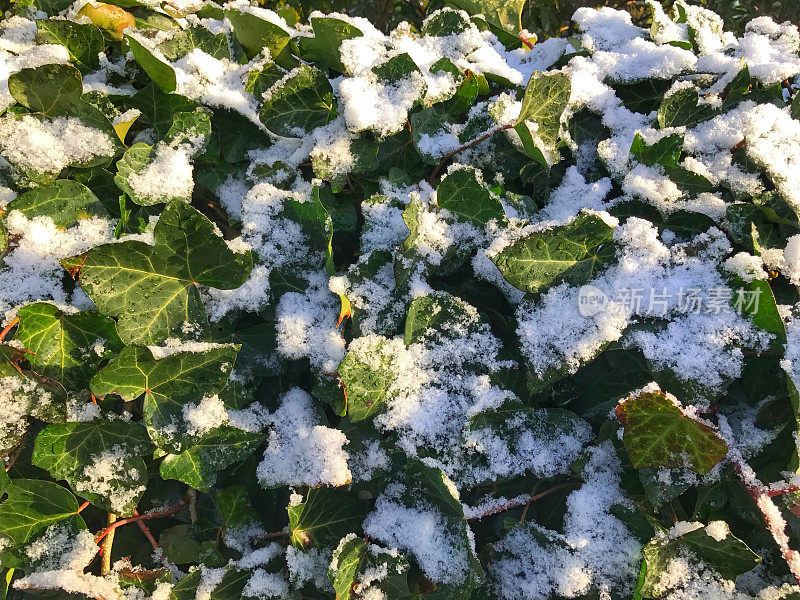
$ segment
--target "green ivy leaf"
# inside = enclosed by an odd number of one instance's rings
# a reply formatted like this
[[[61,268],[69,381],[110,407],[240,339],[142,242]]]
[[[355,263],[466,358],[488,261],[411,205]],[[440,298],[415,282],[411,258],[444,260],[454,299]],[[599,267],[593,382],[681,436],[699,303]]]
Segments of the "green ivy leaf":
[[[101,362],[120,351],[123,345],[116,332],[114,321],[95,311],[84,311],[66,314],[51,303],[35,303],[24,306],[19,312],[20,323],[16,338],[33,354],[28,355],[29,362],[39,373],[59,381],[67,388],[78,391],[85,389]]]
[[[114,393],[129,402],[144,394],[143,414],[151,438],[157,446],[171,452],[181,453],[185,446],[193,441],[186,433],[186,427],[183,423],[183,408],[186,403],[199,401],[205,396],[217,394],[225,388],[239,350],[238,346],[228,345],[209,349],[199,352],[177,352],[156,360],[149,349],[142,347],[128,347],[91,379],[91,390],[98,398]]]
[[[254,452],[265,438],[263,434],[245,431],[228,426],[223,426],[206,434],[195,444],[178,454],[167,454],[161,463],[159,471],[162,479],[177,479],[196,489],[206,492],[216,483],[218,471],[244,459]]]
[[[290,34],[278,25],[251,14],[228,8],[224,13],[226,18],[231,22],[235,36],[250,59],[259,54],[263,49],[267,49],[272,60],[284,68],[291,69],[296,63],[292,58],[289,51],[291,38]]]
[[[615,92],[622,102],[624,106],[633,112],[648,114],[657,109],[663,100],[666,93],[673,83],[669,80],[661,79],[648,79],[643,81],[627,84],[614,83],[612,86]]]
[[[347,21],[333,17],[311,17],[310,21],[315,37],[301,37],[298,42],[301,55],[305,60],[323,65],[331,69],[344,73],[345,68],[340,59],[339,48],[344,40],[363,36],[363,32],[351,23]]]
[[[9,203],[6,208],[7,211],[17,210],[21,212],[29,219],[39,216],[50,216],[57,227],[69,227],[75,224],[80,220],[92,216],[108,216],[108,212],[99,200],[88,187],[75,181],[67,179],[58,179],[52,185],[39,187],[22,193]]]
[[[132,515],[145,489],[148,479],[147,467],[141,457],[150,454],[153,448],[144,425],[136,422],[96,420],[87,422],[69,423],[48,425],[37,435],[31,460],[33,464],[48,471],[55,479],[65,479],[77,493],[90,499],[94,504],[121,515]],[[96,461],[101,461],[97,474],[92,471]]]
[[[724,539],[718,540],[708,534],[704,526],[674,538],[654,538],[643,548],[644,564],[644,577],[640,578],[636,591],[641,597],[655,598],[667,590],[660,589],[661,579],[671,560],[677,556],[682,549],[689,550],[694,556],[716,571],[725,579],[734,580],[740,575],[752,570],[761,562],[761,558],[757,555],[742,541],[730,533],[727,524],[723,524],[727,533]]]
[[[492,195],[478,178],[475,170],[468,168],[462,168],[449,173],[439,184],[437,188],[437,203],[439,208],[451,211],[461,219],[481,228],[492,220],[502,221],[505,215],[502,205],[499,200]]]
[[[9,539],[13,545],[21,545],[47,526],[76,514],[78,510],[78,502],[74,495],[68,490],[53,482],[30,479],[15,479],[6,488],[7,498],[0,506],[0,532]]]
[[[150,82],[133,96],[130,100],[131,107],[140,110],[142,114],[138,121],[153,126],[157,138],[162,139],[173,123],[173,115],[180,112],[192,112],[200,107],[196,102],[178,94],[165,94],[155,83]]]
[[[559,136],[562,116],[569,100],[571,89],[571,81],[568,75],[558,73],[547,75],[535,70],[527,84],[520,113],[513,127],[520,136],[527,154],[534,159],[538,156],[537,152],[552,159]]]
[[[352,538],[342,542],[334,552],[332,564],[328,571],[328,576],[337,594],[337,600],[355,600],[354,587],[360,580],[369,578],[372,582],[369,589],[381,590],[387,599],[400,600],[411,598],[408,582],[409,563],[403,556],[383,551],[374,547],[372,552],[361,538]],[[368,574],[385,573],[377,581]]]
[[[54,116],[67,112],[72,105],[79,101],[82,91],[82,79],[79,70],[69,65],[59,64],[48,64],[33,68],[24,68],[10,75],[8,79],[8,88],[14,99],[31,111],[38,112],[46,116]]]
[[[712,118],[716,113],[711,105],[699,105],[699,93],[696,87],[681,89],[662,100],[657,112],[659,128],[684,126],[691,127],[702,121]]]
[[[276,84],[267,91],[260,112],[260,120],[269,131],[277,135],[287,137],[302,137],[317,127],[326,125],[337,116],[332,88],[327,78],[318,70],[303,64],[286,79]]]
[[[360,353],[350,352],[343,358],[338,367],[338,374],[344,388],[346,400],[346,410],[352,421],[357,422],[373,416],[383,410],[386,400],[387,391],[395,375],[391,370],[392,356],[387,351],[387,344],[385,340],[379,339],[366,355]]]
[[[649,166],[659,165],[666,169],[670,169],[676,167],[680,158],[683,144],[683,136],[680,134],[673,134],[663,138],[651,145],[647,145],[640,133],[637,132],[629,152],[642,164]]]
[[[511,285],[527,292],[540,292],[563,281],[576,285],[584,285],[596,277],[602,268],[612,261],[615,255],[615,248],[612,240],[614,228],[595,215],[581,215],[571,224],[540,232],[533,233],[515,242],[500,252],[493,260],[503,276]]]
[[[80,270],[80,285],[102,313],[117,319],[117,330],[124,343],[157,343],[169,336],[181,332],[186,323],[204,325],[207,319],[196,284],[223,289],[233,289],[243,285],[253,267],[250,254],[235,255],[215,232],[213,224],[198,211],[182,202],[172,202],[163,212],[154,230],[155,245],[151,246],[137,240],[98,246],[87,252]]]
[[[124,38],[138,63],[151,79],[163,92],[168,93],[175,91],[177,84],[176,76],[173,67],[156,56],[140,42],[135,38],[125,33]]]
[[[483,15],[487,22],[502,30],[516,35],[520,33],[522,29],[521,18],[522,11],[525,5],[525,0],[451,0],[454,5],[466,11],[472,15],[479,14]]]
[[[348,533],[359,532],[366,513],[366,504],[358,500],[352,495],[330,488],[321,487],[310,489],[305,501],[288,507],[289,524],[292,545],[304,550],[312,546],[320,547],[333,546]]]
[[[227,38],[224,33],[214,34],[203,26],[190,26],[189,28],[179,31],[171,38],[159,44],[158,48],[168,60],[177,60],[185,56],[195,49],[198,49],[218,60],[231,59]]]
[[[728,452],[728,445],[711,427],[685,415],[682,410],[662,393],[643,393],[627,400],[616,408],[616,416],[624,428],[623,441],[634,468],[670,468],[689,467],[701,474],[709,472]]]
[[[72,62],[84,73],[99,67],[99,53],[104,50],[105,44],[101,31],[92,23],[77,23],[64,19],[38,19],[36,23],[39,39],[47,43],[61,44],[67,48]]]

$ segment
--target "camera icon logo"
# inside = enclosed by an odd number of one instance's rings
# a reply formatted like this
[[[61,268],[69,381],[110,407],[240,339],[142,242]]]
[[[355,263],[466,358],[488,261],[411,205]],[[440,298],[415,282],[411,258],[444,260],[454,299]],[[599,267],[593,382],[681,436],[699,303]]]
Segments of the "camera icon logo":
[[[605,309],[609,302],[607,294],[603,290],[591,285],[584,285],[579,289],[578,298],[578,306],[580,314],[585,317],[591,317],[601,312]]]

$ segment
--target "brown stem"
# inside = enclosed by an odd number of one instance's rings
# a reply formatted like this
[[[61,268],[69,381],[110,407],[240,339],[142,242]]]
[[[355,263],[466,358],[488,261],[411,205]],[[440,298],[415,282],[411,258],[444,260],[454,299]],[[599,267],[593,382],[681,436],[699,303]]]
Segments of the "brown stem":
[[[136,523],[138,527],[148,540],[153,548],[154,550],[158,550],[160,547],[152,533],[149,528],[144,521],[137,521]],[[134,516],[139,516],[138,511],[134,510]]]
[[[272,539],[287,536],[290,534],[284,531],[275,532],[259,534],[250,539],[257,540],[261,540]]]
[[[444,156],[440,161],[440,163],[436,166],[428,180],[428,183],[432,186],[436,177],[445,164],[451,160],[455,155],[484,141],[497,133],[513,128],[513,124],[507,124],[492,130],[477,138],[463,145]]]
[[[479,519],[508,510],[516,507],[523,506],[527,507],[523,510],[523,515],[524,515],[529,505],[538,500],[556,491],[574,485],[568,482],[554,486],[537,494],[532,495],[527,498],[507,503],[476,516],[470,518],[467,520],[474,520]]]
[[[101,574],[105,575],[111,571],[111,555],[113,542],[115,533],[114,529],[109,527],[109,531],[105,537],[102,548]],[[117,520],[117,516],[114,512],[109,512],[107,522],[109,526],[113,525]]]
[[[191,497],[187,494],[180,502],[173,506],[166,509],[125,518],[118,520],[97,534],[95,538],[95,542],[99,542],[113,530],[125,524],[137,522],[156,518],[160,518],[174,515],[187,506]]]
[[[0,331],[0,342],[3,341],[3,340],[10,330],[19,322],[19,318],[15,317],[7,326]]]
[[[14,452],[10,458],[8,464],[5,468],[5,472],[8,472],[12,468],[19,457],[25,445],[27,437],[27,429],[23,434],[22,438],[16,448]]]

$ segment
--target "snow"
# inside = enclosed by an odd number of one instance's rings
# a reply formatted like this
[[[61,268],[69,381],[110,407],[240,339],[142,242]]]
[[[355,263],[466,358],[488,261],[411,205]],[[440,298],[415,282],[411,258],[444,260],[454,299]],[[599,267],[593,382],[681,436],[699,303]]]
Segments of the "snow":
[[[190,160],[191,150],[190,146],[186,144],[173,145],[160,142],[154,149],[149,162],[139,171],[130,174],[127,179],[128,184],[136,196],[152,203],[168,201],[175,198],[190,200],[194,188],[193,167]]]
[[[341,431],[320,424],[320,418],[314,406],[313,397],[299,388],[293,388],[282,397],[280,406],[271,416],[271,429],[263,459],[256,471],[259,480],[265,487],[276,487],[280,485],[307,485],[313,487],[324,485],[340,486],[348,483],[352,477],[347,463],[349,454],[343,448],[349,441]]]
[[[51,119],[38,118],[32,115],[13,116],[8,113],[0,118],[0,155],[17,168],[36,173],[57,176],[66,166],[84,163],[97,157],[111,157],[114,152],[113,142],[107,134],[95,128],[86,125],[76,117],[58,117]]]
[[[374,511],[369,514],[363,523],[364,530],[367,535],[391,546],[406,550],[413,555],[428,578],[437,583],[463,583],[469,562],[468,550],[450,529],[444,515],[439,511],[423,503],[412,507],[404,506],[397,497],[405,491],[402,485],[392,483],[377,499]]]

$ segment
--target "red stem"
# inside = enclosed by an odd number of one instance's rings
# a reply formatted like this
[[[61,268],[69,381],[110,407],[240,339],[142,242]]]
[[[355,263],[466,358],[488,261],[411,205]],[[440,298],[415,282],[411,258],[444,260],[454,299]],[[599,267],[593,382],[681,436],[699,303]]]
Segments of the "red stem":
[[[514,124],[508,124],[491,130],[483,135],[463,145],[449,153],[441,159],[439,164],[435,167],[427,182],[432,186],[437,175],[447,162],[460,152],[476,145],[498,133],[512,128]]]
[[[189,504],[190,496],[187,494],[179,503],[167,509],[146,513],[141,515],[137,514],[133,516],[121,519],[117,521],[97,534],[95,538],[96,543],[100,541],[111,531],[125,524],[147,520],[156,518],[160,518],[174,515]]]
[[[515,507],[524,506],[526,507],[524,512],[526,512],[531,503],[536,501],[556,491],[574,485],[571,483],[562,483],[537,494],[515,501],[509,502],[489,510],[477,516],[471,517],[466,520],[474,520],[479,519],[508,510]]]
[[[15,317],[1,332],[0,330],[0,341],[2,341],[11,329],[19,322],[19,318]]]
[[[137,526],[149,541],[154,550],[158,550],[160,547],[152,533],[149,528],[144,521],[136,521]],[[139,516],[138,511],[134,510],[134,516]]]
[[[80,505],[77,511],[77,513],[80,513],[81,512],[90,505],[90,501],[86,501]]]

